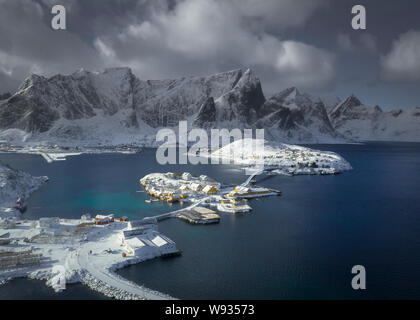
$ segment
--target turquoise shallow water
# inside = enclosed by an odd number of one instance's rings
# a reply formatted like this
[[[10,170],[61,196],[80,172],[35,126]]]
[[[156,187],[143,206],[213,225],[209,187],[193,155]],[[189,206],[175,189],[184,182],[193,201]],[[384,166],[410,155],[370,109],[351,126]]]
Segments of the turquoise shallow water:
[[[418,287],[420,276],[420,145],[407,143],[374,143],[365,145],[324,145],[311,147],[338,152],[352,164],[354,170],[335,176],[310,176],[290,177],[278,176],[263,180],[262,185],[282,190],[283,196],[251,201],[253,211],[249,214],[237,216],[222,214],[221,224],[208,226],[192,226],[176,219],[160,222],[159,229],[174,240],[183,252],[182,257],[154,260],[121,270],[119,274],[136,282],[180,298],[199,299],[355,299],[420,298]],[[137,155],[106,154],[69,157],[67,161],[48,164],[40,157],[32,155],[0,154],[0,160],[35,175],[48,175],[52,180],[34,194],[29,203],[26,217],[56,216],[76,218],[87,212],[94,214],[105,211],[128,216],[133,219],[169,211],[178,208],[161,203],[146,204],[147,195],[139,191],[138,179],[150,172],[189,171],[198,174],[206,174],[226,183],[239,183],[245,179],[243,173],[229,166],[200,165],[162,166],[156,163],[154,150],[149,149]],[[352,265],[363,264],[367,271],[367,291],[353,291],[350,285]],[[22,286],[15,285],[14,298],[25,292]],[[93,298],[81,290],[73,294],[79,298]],[[51,297],[69,297],[52,293]],[[0,298],[4,293],[4,288],[0,287]],[[34,284],[28,283],[29,288],[35,288]]]

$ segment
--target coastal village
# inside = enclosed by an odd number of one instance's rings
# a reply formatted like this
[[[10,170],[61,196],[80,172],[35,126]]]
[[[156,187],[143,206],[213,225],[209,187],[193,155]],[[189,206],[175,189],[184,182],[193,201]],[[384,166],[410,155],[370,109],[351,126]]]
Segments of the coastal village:
[[[62,283],[81,282],[105,295],[119,299],[169,299],[166,295],[154,292],[119,277],[114,271],[129,265],[156,258],[176,256],[181,254],[174,241],[159,232],[158,225],[159,221],[169,218],[178,218],[193,224],[211,224],[220,222],[220,215],[216,212],[235,213],[249,212],[251,208],[247,203],[250,198],[279,195],[280,191],[252,186],[249,178],[245,184],[238,186],[225,185],[205,175],[195,176],[187,172],[181,173],[153,173],[141,178],[140,183],[151,197],[147,202],[164,201],[170,203],[178,202],[184,204],[180,209],[159,215],[131,221],[125,216],[106,213],[93,216],[85,214],[79,219],[64,219],[57,217],[47,217],[32,221],[10,217],[0,219],[0,283],[16,277],[27,277],[46,280],[47,284],[57,291],[64,290]],[[55,266],[62,266],[63,274],[52,272]]]
[[[152,259],[178,256],[182,253],[174,241],[159,231],[159,222],[165,219],[176,218],[194,225],[205,225],[218,223],[227,215],[243,214],[252,211],[252,199],[281,195],[281,191],[256,185],[255,178],[261,174],[320,174],[333,174],[352,169],[346,160],[333,153],[317,151],[306,148],[286,145],[265,147],[264,168],[251,170],[255,165],[255,156],[249,146],[255,142],[246,140],[240,145],[236,142],[232,144],[234,149],[243,148],[240,165],[248,167],[248,176],[243,183],[236,185],[220,182],[204,174],[196,175],[186,172],[150,173],[140,179],[139,184],[147,195],[145,201],[152,206],[156,202],[163,202],[169,205],[179,203],[172,211],[156,215],[139,218],[129,218],[122,212],[105,212],[94,214],[85,213],[78,219],[67,219],[60,217],[44,217],[37,220],[25,219],[25,212],[30,195],[48,181],[48,177],[36,177],[0,164],[1,205],[0,210],[0,285],[14,278],[25,277],[42,280],[56,291],[65,290],[65,284],[81,282],[96,291],[116,299],[172,299],[168,295],[151,290],[122,278],[115,271],[129,265]],[[64,161],[67,156],[77,156],[78,154],[56,152],[52,154],[40,154],[47,162]],[[232,158],[231,149],[224,147],[218,152],[208,157]]]
[[[10,218],[2,220],[0,236],[0,283],[16,277],[27,277],[43,280],[56,291],[64,290],[63,283],[70,283],[81,282],[107,296],[119,299],[169,299],[166,295],[154,292],[123,279],[114,273],[114,271],[131,264],[160,257],[175,256],[181,254],[175,242],[159,232],[156,219],[152,218],[130,221],[125,217],[117,217],[113,214],[105,214],[92,217],[84,215],[79,219],[61,219],[57,217],[42,218],[37,221],[21,220]],[[62,274],[53,272],[57,266],[63,270]]]
[[[188,222],[195,224],[202,224],[215,223],[219,222],[220,217],[214,210],[221,212],[234,213],[243,213],[253,210],[248,204],[248,199],[271,196],[280,195],[280,191],[252,185],[251,179],[247,179],[243,184],[236,186],[225,185],[205,175],[195,176],[188,172],[180,173],[168,172],[164,174],[160,173],[153,173],[145,176],[140,181],[146,191],[152,198],[145,201],[151,202],[158,200],[170,203],[178,202],[182,204],[191,204],[187,208],[183,208],[171,214]]]

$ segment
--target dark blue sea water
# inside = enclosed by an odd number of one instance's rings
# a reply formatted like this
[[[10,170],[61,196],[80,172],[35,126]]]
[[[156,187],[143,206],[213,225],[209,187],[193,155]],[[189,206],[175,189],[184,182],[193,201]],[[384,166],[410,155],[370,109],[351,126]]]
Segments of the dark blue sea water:
[[[184,254],[180,257],[154,260],[126,268],[118,272],[123,276],[138,283],[180,298],[197,299],[354,299],[420,298],[418,286],[420,282],[420,144],[408,143],[371,143],[363,145],[315,145],[310,147],[338,152],[352,164],[354,170],[335,176],[309,176],[260,178],[260,184],[282,190],[283,196],[249,202],[253,209],[249,214],[237,216],[223,213],[220,225],[194,226],[175,219],[160,222],[159,229],[175,241]],[[48,175],[51,180],[32,196],[29,202],[29,209],[25,214],[28,219],[49,216],[77,218],[87,212],[95,213],[104,211],[127,216],[133,219],[168,211],[174,209],[163,203],[145,204],[146,194],[136,191],[141,190],[137,180],[149,172],[188,171],[198,174],[206,174],[226,183],[239,183],[245,179],[243,173],[231,166],[192,165],[162,166],[156,163],[154,149],[148,149],[138,155],[109,154],[69,157],[67,161],[48,164],[41,157],[33,155],[0,154],[0,160],[34,175]],[[351,286],[351,267],[360,264],[365,266],[367,274],[367,291],[354,291]],[[48,293],[52,298],[98,298],[75,286],[73,293],[62,294]],[[0,299],[14,287],[13,298],[32,296],[21,285],[12,286],[0,288]],[[40,285],[28,282],[26,287],[33,289]]]

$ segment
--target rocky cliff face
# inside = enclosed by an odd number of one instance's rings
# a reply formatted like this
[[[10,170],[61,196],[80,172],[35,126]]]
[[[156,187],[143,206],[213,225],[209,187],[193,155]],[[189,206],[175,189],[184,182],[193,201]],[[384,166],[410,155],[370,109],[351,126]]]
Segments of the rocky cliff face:
[[[260,80],[252,74],[251,70],[249,68],[241,77],[234,87],[215,101],[216,109],[216,118],[218,122],[222,122],[229,123],[228,127],[234,127],[252,126],[258,118],[261,107],[265,101],[265,98],[261,86]]]
[[[133,108],[133,84],[135,77],[128,68],[120,68],[105,71],[99,74],[81,70],[69,76],[58,75],[48,78],[32,75],[26,79],[15,94],[0,106],[0,128],[16,128],[28,132],[44,132],[50,129],[55,121],[59,119],[74,120],[90,118],[98,114],[113,115],[120,109]]]
[[[143,121],[148,125],[155,128],[165,126],[177,126],[179,121],[183,120],[198,113],[200,108],[208,98],[217,98],[235,87],[242,76],[242,70],[235,70],[217,74],[206,77],[196,77],[184,78],[173,80],[147,80],[149,81],[138,80],[134,88],[134,103],[137,119]]]
[[[287,140],[300,142],[305,141],[318,142],[323,142],[330,141],[341,138],[335,131],[331,124],[324,104],[320,99],[316,99],[306,94],[301,93],[297,88],[293,87],[282,91],[276,94],[266,101],[262,107],[260,114],[263,116],[256,122],[256,126],[262,128],[269,128],[273,135]]]

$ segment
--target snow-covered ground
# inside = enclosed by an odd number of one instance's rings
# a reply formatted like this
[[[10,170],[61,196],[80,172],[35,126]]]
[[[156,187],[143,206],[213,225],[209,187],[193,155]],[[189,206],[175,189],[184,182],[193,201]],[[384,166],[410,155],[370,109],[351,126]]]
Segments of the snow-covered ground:
[[[129,222],[119,221],[105,225],[94,224],[92,220],[58,219],[54,221],[46,219],[41,219],[37,221],[20,221],[12,228],[6,230],[11,243],[0,250],[0,283],[16,277],[26,277],[43,280],[57,291],[64,289],[58,285],[59,277],[67,283],[81,282],[93,289],[102,293],[107,296],[119,299],[171,299],[170,296],[145,288],[120,277],[114,271],[128,265],[159,257],[161,254],[150,239],[159,235],[155,227],[136,237],[153,250],[139,251],[131,255],[125,255],[127,245],[122,242],[123,231],[130,229]],[[41,261],[31,265],[14,265],[7,267],[2,266],[3,262],[13,260],[1,256],[11,251],[15,255],[20,252],[29,252],[25,254]]]
[[[36,221],[21,220],[20,210],[12,208],[17,206],[16,198],[26,199],[48,179],[47,177],[34,177],[27,173],[13,169],[0,163],[0,285],[15,277],[27,277],[45,280],[47,285],[57,289],[57,280],[62,279],[68,283],[81,282],[107,296],[119,299],[171,299],[170,296],[139,286],[118,276],[114,271],[130,264],[137,263],[164,255],[177,253],[177,249],[172,241],[159,233],[155,224],[138,234],[134,227],[134,235],[124,236],[124,230],[133,230],[133,222],[121,221],[117,218],[114,222],[104,225],[99,225],[96,220],[85,217],[79,220],[74,219],[42,218]],[[133,239],[142,244],[142,248],[132,249],[128,244]],[[56,271],[62,271],[63,279]]]
[[[351,165],[342,157],[336,153],[312,149],[300,146],[274,142],[258,139],[242,139],[233,142],[213,152],[207,154],[208,157],[237,164],[251,167],[261,165],[264,170],[269,170],[273,173],[298,175],[299,174],[333,174],[352,169]]]

